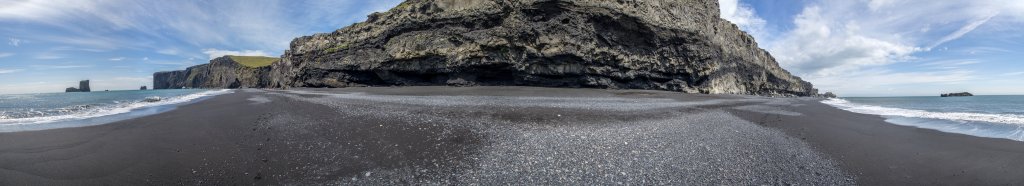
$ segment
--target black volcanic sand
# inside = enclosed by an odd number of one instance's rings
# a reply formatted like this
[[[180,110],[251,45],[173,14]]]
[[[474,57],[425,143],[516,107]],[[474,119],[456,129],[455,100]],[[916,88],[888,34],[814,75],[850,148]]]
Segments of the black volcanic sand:
[[[744,96],[682,94],[657,91],[537,88],[524,87],[407,87],[395,88],[300,89],[283,91],[241,90],[160,114],[97,126],[0,134],[0,185],[231,185],[462,184],[565,184],[582,185],[603,184],[740,185],[763,184],[847,185],[854,184],[1022,184],[1024,172],[1016,168],[1024,164],[1024,143],[1006,140],[982,138],[886,124],[881,118],[838,110],[809,99],[779,99]]]
[[[818,102],[806,102],[797,105],[782,107],[781,110],[802,113],[803,116],[778,115],[740,111],[733,112],[742,118],[762,125],[781,129],[791,136],[798,137],[810,143],[818,150],[829,154],[831,158],[839,162],[846,172],[858,178],[857,183],[861,185],[1024,185],[1024,142],[1002,139],[985,138],[912,127],[902,126],[886,123],[883,117],[846,112]]]

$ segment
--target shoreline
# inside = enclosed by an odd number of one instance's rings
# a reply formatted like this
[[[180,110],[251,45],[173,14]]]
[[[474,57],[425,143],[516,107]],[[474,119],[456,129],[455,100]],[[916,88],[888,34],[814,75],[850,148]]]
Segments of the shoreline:
[[[0,185],[65,184],[101,185],[120,184],[349,184],[443,183],[447,184],[528,182],[539,183],[658,183],[777,184],[794,183],[841,184],[1024,184],[1024,174],[1009,166],[1024,164],[1024,143],[1005,139],[985,138],[892,124],[880,117],[844,111],[808,98],[769,98],[749,96],[684,94],[662,91],[508,87],[369,87],[338,89],[238,90],[231,94],[212,96],[162,113],[95,126],[6,133],[0,133],[0,150],[0,178]]]
[[[90,110],[85,116],[80,113],[73,113],[62,115],[56,115],[28,118],[16,118],[15,120],[31,121],[38,122],[41,120],[53,120],[43,123],[20,123],[0,124],[0,133],[20,132],[83,127],[103,125],[136,118],[158,114],[173,110],[180,106],[199,102],[211,97],[227,93],[235,90],[221,89],[201,89],[204,91],[167,97],[156,96],[160,99],[152,102],[148,102],[144,99],[132,100],[128,100],[127,104],[115,103],[120,105],[100,105],[102,112],[94,112],[97,110]],[[110,92],[111,91],[93,92],[73,92],[73,93],[96,94],[100,94],[133,91],[156,91],[154,90],[126,90]],[[44,94],[68,94],[66,93],[41,93]],[[74,117],[75,119],[65,119]]]
[[[882,116],[850,112],[822,103],[815,101],[800,107],[791,107],[792,111],[811,114],[832,119],[825,121],[813,121],[805,117],[777,116],[767,116],[755,113],[736,111],[739,116],[760,125],[779,129],[784,131],[791,136],[800,138],[841,163],[846,171],[858,177],[858,184],[867,185],[1015,185],[1024,184],[1024,173],[1012,165],[1024,164],[1024,142],[1001,138],[983,137],[896,124],[887,122]]]

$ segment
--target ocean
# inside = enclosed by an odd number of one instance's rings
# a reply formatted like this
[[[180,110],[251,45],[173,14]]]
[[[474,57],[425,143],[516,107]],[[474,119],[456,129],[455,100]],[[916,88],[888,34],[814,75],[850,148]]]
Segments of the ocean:
[[[824,100],[823,103],[848,111],[865,114],[879,115],[885,118],[887,122],[895,124],[936,130],[953,133],[958,133],[982,137],[1001,138],[1024,141],[1024,96],[983,96],[961,97],[945,97],[934,96],[930,97],[852,97]]]
[[[178,89],[174,90],[144,90],[91,92],[77,93],[48,93],[0,95],[0,132],[7,132],[39,130],[97,125],[127,119],[164,112],[172,109],[181,104],[197,101],[207,97],[231,92],[231,90]]]

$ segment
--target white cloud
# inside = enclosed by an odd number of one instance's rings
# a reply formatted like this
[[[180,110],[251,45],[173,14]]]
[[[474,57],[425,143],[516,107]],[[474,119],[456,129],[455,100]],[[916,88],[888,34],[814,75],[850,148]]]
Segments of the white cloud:
[[[79,50],[95,52],[101,52],[124,48],[136,48],[143,47],[144,43],[121,38],[117,36],[105,35],[98,35],[91,33],[83,33],[80,35],[33,35],[38,40],[44,40],[65,45],[70,45],[76,47],[65,47],[66,49],[73,50]]]
[[[0,74],[5,74],[18,72],[24,70],[22,69],[0,69]]]
[[[985,1],[880,0],[856,1],[823,1],[810,2],[794,19],[792,29],[778,34],[773,38],[756,37],[765,44],[783,67],[815,84],[817,88],[827,91],[838,91],[863,92],[865,86],[887,86],[895,84],[913,84],[922,86],[955,82],[975,78],[972,70],[964,70],[966,66],[980,62],[976,60],[949,59],[919,68],[894,70],[893,63],[921,61],[917,55],[935,48],[946,51],[942,45],[983,29],[988,25],[1000,25],[993,22],[1005,22],[1009,21],[1024,22],[1024,1],[1001,0]]]
[[[944,43],[957,39],[974,30],[978,27],[987,22],[997,14],[992,14],[992,15],[981,18],[970,22],[962,27],[958,30],[950,34],[943,37],[933,44],[928,47],[929,50]]]
[[[45,53],[44,54],[40,54],[36,56],[35,55],[35,59],[46,60],[60,59],[64,58],[63,56],[55,54],[51,54]]]
[[[2,58],[9,57],[14,55],[14,53],[0,53],[0,58]]]
[[[178,49],[170,48],[168,49],[162,49],[157,51],[157,53],[168,55],[177,55],[179,54],[179,50]]]
[[[1024,71],[1020,71],[1022,72],[1013,72],[1002,74],[1002,76],[1017,76],[1024,75]]]
[[[82,68],[93,67],[90,65],[32,65],[32,67],[43,69],[65,69]]]
[[[0,27],[3,37],[17,36],[20,45],[63,48],[40,52],[59,55],[38,55],[45,59],[65,58],[57,61],[69,64],[42,66],[31,66],[45,61],[33,61],[37,54],[12,51],[31,59],[14,63],[24,63],[26,71],[50,68],[70,68],[76,66],[97,65],[95,69],[80,69],[93,75],[134,73],[119,69],[112,70],[91,61],[75,59],[81,55],[113,57],[124,56],[113,52],[147,51],[141,54],[155,58],[142,57],[142,62],[188,65],[205,62],[207,57],[230,54],[275,56],[288,49],[290,41],[299,36],[332,31],[365,19],[370,12],[385,11],[404,0],[305,0],[301,1],[283,0],[265,0],[255,3],[250,0],[186,1],[88,0],[59,1],[37,0],[0,0],[0,22],[12,25],[26,25],[22,27]],[[51,82],[82,78],[73,73],[48,75]],[[64,90],[63,84],[54,87],[44,84],[33,92],[48,92]],[[171,65],[160,65],[152,68],[135,68],[149,70],[172,70]],[[13,85],[0,79],[0,92],[9,93],[3,86]],[[102,54],[82,54],[81,51],[98,52]],[[174,66],[174,70],[188,66]],[[128,55],[126,60],[136,60]],[[183,62],[184,58],[196,59]],[[11,44],[11,37],[5,42]]]
[[[964,48],[960,48],[956,51],[967,54],[983,54],[987,55],[1005,53],[1011,53],[1015,52],[1015,51],[1002,48],[992,47],[966,47]]]
[[[879,10],[882,7],[887,6],[892,4],[895,2],[892,0],[872,0],[868,3],[868,8],[869,6],[870,10],[875,11]]]
[[[885,65],[901,60],[910,58],[910,54],[922,50],[913,45],[885,38],[875,37],[864,33],[862,27],[856,24],[844,21],[838,21],[830,17],[821,7],[813,6],[805,9],[794,21],[796,28],[785,35],[769,49],[782,65],[800,75],[813,77],[826,76],[833,76],[837,74],[860,69],[864,67]]]
[[[108,60],[115,61],[121,61],[127,58],[123,57],[114,57],[116,58],[111,58]]]
[[[763,19],[757,16],[753,8],[748,5],[741,3],[737,0],[719,0],[720,12],[720,17],[727,20],[732,23],[737,25],[740,29],[749,33],[757,38],[765,38],[769,36],[765,31],[765,27],[766,21]]]
[[[197,63],[189,61],[188,61],[149,61],[145,63],[163,65],[170,65],[177,66],[188,67],[193,65]]]
[[[68,34],[41,36],[34,36],[37,40],[109,50],[116,49],[148,49],[162,54],[177,55],[175,50],[167,50],[165,43],[184,44],[206,48],[243,45],[249,48],[265,51],[283,51],[289,46],[289,42],[296,37],[321,32],[328,32],[362,19],[368,14],[374,11],[384,10],[398,4],[402,0],[377,0],[373,1],[351,0],[313,0],[296,2],[287,0],[268,0],[257,3],[245,0],[201,1],[157,1],[153,2],[124,0],[77,0],[72,2],[50,1],[5,1],[0,8],[0,21],[12,21],[50,26]],[[140,35],[125,35],[109,34],[108,33],[132,32]],[[20,33],[31,35],[39,35],[35,33]]]
[[[262,51],[256,50],[246,50],[240,51],[224,50],[214,49],[210,48],[212,49],[204,49],[203,53],[208,55],[210,60],[211,59],[222,57],[227,55],[240,56],[271,56],[267,53]]]
[[[970,67],[971,65],[983,63],[981,61],[973,59],[955,59],[953,60],[942,60],[938,61],[924,62],[918,66],[923,67],[917,70],[955,70],[968,69],[965,67]]]
[[[918,72],[897,72],[875,68],[870,70],[852,71],[848,73],[840,74],[833,76],[821,76],[806,78],[807,80],[815,83],[818,88],[827,91],[837,92],[841,95],[852,96],[867,96],[898,95],[928,95],[937,92],[942,92],[944,88],[953,87],[958,87],[953,85],[963,84],[977,79],[973,71],[965,70],[945,70]]]
[[[7,43],[11,46],[15,46],[16,47],[20,46],[21,40],[16,38],[9,38],[9,42]]]

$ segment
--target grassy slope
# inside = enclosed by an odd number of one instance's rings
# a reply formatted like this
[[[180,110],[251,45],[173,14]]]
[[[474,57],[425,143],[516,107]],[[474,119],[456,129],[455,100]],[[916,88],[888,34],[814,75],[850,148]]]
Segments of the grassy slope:
[[[279,58],[266,57],[260,56],[228,56],[233,60],[241,64],[248,67],[259,67],[268,66],[275,62],[279,60]]]

